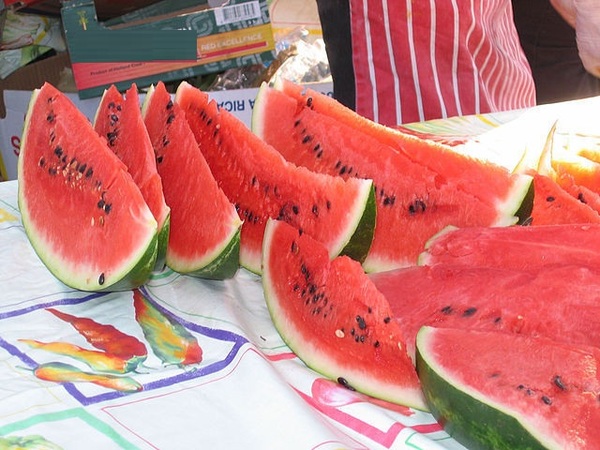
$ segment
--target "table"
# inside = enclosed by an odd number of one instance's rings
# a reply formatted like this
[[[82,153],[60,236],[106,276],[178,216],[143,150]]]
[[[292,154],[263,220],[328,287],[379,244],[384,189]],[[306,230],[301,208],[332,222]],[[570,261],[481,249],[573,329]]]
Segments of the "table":
[[[37,379],[31,371],[40,363],[62,361],[89,371],[80,361],[27,346],[21,339],[64,342],[91,348],[79,331],[50,312],[49,308],[111,326],[146,343],[133,309],[133,292],[97,293],[74,291],[56,280],[39,260],[23,232],[17,204],[17,181],[0,183],[0,291],[0,439],[34,438],[47,443],[47,448],[78,449],[179,449],[184,448],[245,449],[459,449],[464,448],[443,431],[431,415],[367,398],[326,379],[306,367],[283,342],[272,324],[264,301],[260,277],[241,269],[232,280],[212,281],[182,276],[168,269],[154,273],[139,292],[163,314],[177,321],[198,343],[203,352],[201,362],[183,367],[165,364],[152,351],[131,377],[143,390],[129,393],[88,382],[54,382]],[[599,98],[505,113],[465,117],[410,125],[417,131],[450,137],[461,136],[469,138],[458,150],[486,157],[511,167],[516,163],[525,148],[541,148],[551,124],[558,118],[588,117],[585,108],[599,108]]]

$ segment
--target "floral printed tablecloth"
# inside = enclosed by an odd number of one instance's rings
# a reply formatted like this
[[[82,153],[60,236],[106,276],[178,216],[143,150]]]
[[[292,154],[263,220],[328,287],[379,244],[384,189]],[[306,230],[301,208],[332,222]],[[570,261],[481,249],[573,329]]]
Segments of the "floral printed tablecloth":
[[[136,291],[113,293],[76,292],[56,280],[39,260],[28,241],[21,224],[17,201],[17,181],[0,183],[0,377],[0,449],[19,443],[21,448],[68,449],[282,449],[463,449],[441,429],[431,415],[368,398],[326,379],[306,367],[284,343],[273,326],[264,301],[260,278],[241,269],[231,281],[207,281],[180,275],[167,269],[154,273],[148,283]],[[515,164],[526,147],[539,147],[559,113],[570,119],[569,111],[586,105],[599,106],[596,100],[493,115],[475,116],[410,125],[412,129],[449,138],[468,137],[457,149],[491,158],[509,166]],[[147,350],[147,358],[117,379],[105,376],[83,363],[93,353],[72,353],[74,344],[90,352],[115,342],[137,341]],[[191,342],[196,351],[187,361],[177,357],[166,344],[169,333],[176,333]],[[153,325],[137,309],[141,306],[160,320]],[[103,342],[92,344],[91,333]],[[52,349],[35,343],[55,343]],[[77,371],[65,375],[66,366]],[[80,381],[69,381],[76,372]],[[152,334],[143,333],[153,326]]]

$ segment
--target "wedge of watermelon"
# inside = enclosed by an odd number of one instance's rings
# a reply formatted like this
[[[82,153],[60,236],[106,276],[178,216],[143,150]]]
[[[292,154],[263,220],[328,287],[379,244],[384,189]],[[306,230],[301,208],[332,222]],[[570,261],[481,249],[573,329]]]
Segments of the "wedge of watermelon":
[[[531,226],[447,228],[428,241],[425,251],[419,256],[419,263],[423,265],[450,264],[468,267],[493,267],[523,270],[531,270],[543,266],[555,264],[579,264],[600,267],[600,224],[563,224]]]
[[[571,223],[600,223],[600,214],[587,204],[574,196],[560,186],[557,181],[551,177],[537,172],[533,177],[534,195],[533,205],[528,223],[532,225],[566,224]]]
[[[600,448],[600,403],[600,350],[595,347],[569,345],[543,338],[506,333],[423,327],[417,337],[417,368],[426,398],[433,415],[455,439],[469,448],[503,450],[526,449],[540,449],[571,450]]]
[[[119,290],[137,287],[146,281],[155,264],[157,251],[157,224],[140,191],[123,164],[94,130],[89,121],[67,97],[50,84],[46,84],[33,92],[25,122],[18,167],[18,201],[24,227],[30,242],[41,260],[58,279],[71,287],[82,290]]]
[[[223,279],[232,277],[236,273],[239,266],[239,248],[241,221],[232,205],[217,184],[198,146],[186,120],[184,111],[174,102],[161,81],[149,89],[143,104],[143,118],[155,152],[158,171],[163,181],[163,188],[166,201],[171,209],[171,229],[166,254],[166,264],[176,272],[204,278]]]
[[[124,162],[146,201],[158,224],[158,254],[155,268],[159,270],[164,267],[166,251],[170,226],[170,209],[167,205],[163,193],[162,182],[157,170],[153,148],[141,115],[138,91],[136,85],[132,84],[124,98],[114,85],[105,90],[95,115],[94,128],[100,135],[106,138],[109,148]]]
[[[423,399],[414,367],[406,352],[401,330],[397,323],[390,319],[391,313],[388,303],[367,277],[358,262],[346,256],[340,256],[331,260],[327,250],[322,244],[283,221],[268,220],[263,247],[263,272],[262,281],[267,305],[275,326],[284,340],[300,359],[318,372],[360,392],[392,402],[423,409]]]
[[[327,103],[333,111],[343,107],[321,94],[299,94],[285,83],[281,92],[264,84],[259,91],[253,111],[253,131],[276,149],[289,161],[315,171],[345,178],[370,178],[374,181],[378,210],[373,244],[364,264],[366,272],[376,272],[414,265],[427,239],[448,225],[463,226],[501,226],[514,224],[518,220],[515,214],[525,198],[531,178],[524,175],[511,175],[507,169],[458,155],[450,150],[440,151],[443,146],[410,137],[417,143],[414,157],[389,145],[361,128],[364,119],[357,119],[353,122],[340,120],[334,112],[330,115],[326,108]]]
[[[600,304],[597,299],[600,286],[600,268],[575,265],[553,265],[530,271],[495,268],[438,264],[434,266],[418,266],[369,275],[374,284],[389,302],[392,314],[405,334],[406,344],[409,354],[414,357],[415,336],[421,326],[427,325],[497,331],[504,331],[551,338],[571,343],[600,346]]]
[[[499,211],[517,210],[522,201],[524,193],[531,182],[530,178],[518,173],[511,174],[503,167],[458,152],[454,146],[444,144],[437,140],[423,138],[412,132],[403,132],[400,127],[394,128],[381,125],[361,116],[328,96],[282,78],[277,78],[274,84],[274,88],[295,99],[298,105],[306,105],[319,114],[328,116],[369,136],[403,154],[414,162],[424,166],[447,179],[457,188],[473,195],[481,200],[489,202],[497,206]]]
[[[241,238],[240,263],[254,273],[261,273],[261,259],[262,243],[266,222],[270,218],[283,220],[299,228],[324,244],[332,256],[342,253],[360,261],[364,260],[372,241],[376,213],[372,180],[363,179],[342,180],[342,178],[318,174],[286,162],[278,152],[252,133],[244,123],[225,110],[218,111],[216,103],[209,100],[207,95],[183,81],[177,90],[176,101],[186,112],[186,116],[214,176],[244,221]]]

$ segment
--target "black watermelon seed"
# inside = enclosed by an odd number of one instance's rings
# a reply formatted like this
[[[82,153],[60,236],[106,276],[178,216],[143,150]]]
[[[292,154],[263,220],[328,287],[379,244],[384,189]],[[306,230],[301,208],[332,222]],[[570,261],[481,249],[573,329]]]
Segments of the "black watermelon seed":
[[[356,320],[360,329],[363,330],[367,327],[366,323],[363,317],[359,315],[357,315],[356,318]]]
[[[391,319],[391,317],[387,316],[383,319],[383,320],[385,324],[386,324],[390,323]]]
[[[420,213],[425,212],[426,208],[426,203],[419,199],[417,199],[410,205],[409,206],[408,210],[411,215],[418,213]]]
[[[552,400],[548,397],[544,395],[541,398],[541,399],[546,405],[550,405],[552,404]]]
[[[546,201],[551,202],[553,202],[555,199],[556,198],[552,196],[548,196],[547,198],[546,196]]]
[[[307,106],[310,107],[312,106],[313,99],[311,98],[313,97],[308,97],[307,101],[306,102]]]
[[[312,136],[308,135],[307,135],[302,139],[302,143],[305,144],[309,143],[312,139]]]
[[[561,390],[566,390],[566,387],[561,378],[559,375],[556,375],[553,379],[553,383]]]
[[[469,317],[473,315],[477,312],[477,308],[475,307],[471,307],[462,312],[464,313],[461,315],[464,317]]]
[[[167,111],[168,110],[172,109],[173,105],[173,104],[172,100],[169,100],[166,106]]]
[[[169,116],[167,118],[167,124],[171,124],[175,119],[175,115],[173,114],[169,114]]]
[[[338,377],[337,380],[338,383],[344,387],[352,391],[356,390],[350,385],[346,379],[342,377]]]
[[[446,315],[452,314],[453,313],[453,309],[452,306],[448,305],[441,309],[441,312]]]
[[[105,277],[104,273],[101,273],[98,280],[99,284],[99,285],[103,285],[105,282]]]

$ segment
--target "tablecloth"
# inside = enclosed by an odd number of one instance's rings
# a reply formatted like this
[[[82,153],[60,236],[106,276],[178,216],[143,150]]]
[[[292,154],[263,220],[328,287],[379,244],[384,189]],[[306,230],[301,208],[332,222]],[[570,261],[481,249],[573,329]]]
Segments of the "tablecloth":
[[[95,449],[341,449],[464,449],[443,430],[430,414],[371,399],[325,378],[305,366],[286,346],[272,324],[264,300],[260,277],[241,269],[232,280],[212,281],[184,276],[167,269],[153,273],[148,282],[137,291],[160,314],[182,327],[202,350],[202,360],[193,364],[167,364],[153,350],[136,320],[133,302],[134,292],[104,293],[74,291],[55,279],[37,257],[24,232],[17,205],[17,181],[0,182],[0,414],[0,449],[12,442],[30,443],[28,448]],[[414,130],[449,138],[461,137],[465,139],[457,148],[510,166],[516,164],[525,148],[542,146],[549,128],[559,116],[568,121],[584,106],[600,107],[597,99],[528,110],[444,120],[411,125]],[[97,324],[111,326],[147,345],[149,357],[128,376],[140,389],[130,392],[89,382],[48,382],[35,376],[33,370],[41,364],[61,362],[91,372],[80,360],[27,345],[33,341],[69,343],[93,350],[83,333],[52,311],[92,320]],[[34,447],[36,441],[47,447]]]

